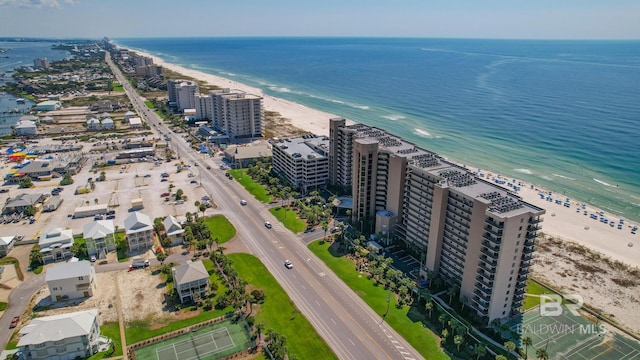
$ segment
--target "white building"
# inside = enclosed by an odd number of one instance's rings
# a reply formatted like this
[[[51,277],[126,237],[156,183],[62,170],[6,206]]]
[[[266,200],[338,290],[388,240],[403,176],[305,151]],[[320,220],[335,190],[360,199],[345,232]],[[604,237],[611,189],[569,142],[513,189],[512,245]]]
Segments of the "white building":
[[[191,81],[184,81],[180,83],[175,85],[175,97],[176,105],[177,109],[181,111],[185,109],[190,109],[195,108],[195,95],[198,91],[198,84]]]
[[[52,302],[62,301],[93,296],[95,290],[97,285],[95,269],[90,262],[85,260],[85,261],[68,262],[64,263],[56,264],[49,268],[46,272],[45,280],[49,289]]]
[[[329,160],[328,156],[329,146],[329,139],[325,137],[318,137],[314,135],[306,135],[306,136],[283,140],[273,144],[272,151],[272,162],[273,170],[287,179],[290,183],[306,192],[309,189],[314,189],[326,185],[329,179]]]
[[[70,258],[72,254],[70,250],[73,244],[73,234],[71,229],[55,228],[46,233],[41,235],[38,242],[43,259],[43,263],[55,262]]]
[[[208,294],[209,286],[209,275],[201,260],[189,261],[173,268],[172,271],[174,282],[174,286],[182,304],[183,303],[193,301],[204,297]]]
[[[10,252],[14,245],[16,238],[15,236],[2,236],[4,237],[0,237],[0,257],[5,257]]]
[[[153,223],[147,215],[137,211],[130,214],[124,221],[126,237],[128,242],[129,250],[145,250],[151,248],[154,243],[153,231],[154,233]]]
[[[83,235],[87,248],[88,254],[91,256],[95,256],[100,259],[106,258],[107,253],[116,250],[115,239],[114,235],[115,231],[113,220],[98,220],[85,224],[83,230]]]
[[[37,58],[33,60],[35,69],[48,69],[49,67],[49,63],[47,58],[43,57],[44,58]]]
[[[14,128],[17,135],[36,135],[37,133],[37,127],[35,122],[27,120],[21,120],[16,124]]]
[[[107,119],[102,120],[101,124],[103,129],[114,129],[114,123],[113,119],[109,118],[105,118]]]
[[[58,110],[62,107],[60,101],[52,100],[46,100],[48,101],[41,102],[36,105],[36,111],[53,111]]]
[[[131,111],[127,111],[124,115],[124,119],[127,120],[128,120],[133,117],[137,117],[137,114]]]
[[[87,120],[87,129],[92,131],[96,131],[101,129],[101,125],[100,120],[97,119],[92,117],[93,118],[91,118]]]
[[[21,337],[17,345],[22,349],[24,359],[29,360],[51,359],[64,360],[72,360],[78,358],[86,358],[98,352],[98,346],[100,335],[100,329],[98,323],[98,309],[89,310],[44,317],[33,318],[28,325],[20,329]]]
[[[249,138],[262,136],[264,116],[261,97],[255,95],[247,94],[241,90],[223,89],[210,91],[208,95],[197,94],[195,100],[196,119],[206,119],[211,120],[215,129],[223,132],[232,139],[237,138]]]
[[[163,225],[165,229],[166,236],[171,240],[171,246],[177,245],[183,243],[184,237],[184,230],[177,219],[171,215],[168,215],[163,221]]]

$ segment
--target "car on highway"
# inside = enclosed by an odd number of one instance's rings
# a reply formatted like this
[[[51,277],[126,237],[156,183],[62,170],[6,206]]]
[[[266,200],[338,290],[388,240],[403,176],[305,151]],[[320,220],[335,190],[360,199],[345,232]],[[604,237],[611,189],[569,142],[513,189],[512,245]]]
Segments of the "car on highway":
[[[240,201],[240,204],[243,206],[247,205],[247,201],[243,199],[243,200]]]
[[[293,265],[291,262],[292,261],[286,260],[285,259],[284,266],[288,269],[292,269]]]
[[[159,196],[163,197],[167,197],[170,196],[170,193],[166,192],[164,193],[163,193]]]
[[[264,221],[266,222],[264,224],[266,228],[270,229],[272,228],[272,224],[268,221]]]
[[[19,323],[20,317],[18,316],[14,316],[11,321],[10,326],[9,328],[13,328],[17,327],[18,323]]]
[[[197,184],[199,183],[195,180],[191,180],[190,183],[193,184]]]
[[[207,166],[206,169],[209,170],[211,169],[211,166]]]

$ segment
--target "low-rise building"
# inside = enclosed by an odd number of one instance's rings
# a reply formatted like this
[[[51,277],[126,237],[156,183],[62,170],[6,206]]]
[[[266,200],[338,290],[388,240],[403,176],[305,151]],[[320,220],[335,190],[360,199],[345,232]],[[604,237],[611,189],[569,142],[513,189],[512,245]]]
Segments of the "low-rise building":
[[[137,117],[132,117],[128,119],[130,127],[133,128],[137,128],[142,127],[142,122],[141,118]]]
[[[90,256],[96,256],[96,258],[101,259],[106,258],[107,253],[116,250],[115,239],[115,228],[113,220],[98,220],[85,224],[83,230],[83,235],[87,247],[87,251]]]
[[[41,235],[39,239],[40,252],[42,255],[42,259],[43,263],[47,263],[65,260],[72,257],[71,248],[74,242],[72,230],[70,229],[55,228],[46,233]]]
[[[108,211],[108,204],[99,204],[95,205],[82,206],[75,208],[73,218],[80,218],[89,217],[97,215],[105,215]]]
[[[201,260],[196,261],[189,261],[173,268],[172,273],[174,281],[174,286],[180,299],[181,303],[191,302],[205,297],[208,293],[209,285],[209,275]]]
[[[107,119],[102,120],[101,124],[103,129],[114,129],[115,125],[113,119],[109,118],[105,118]]]
[[[165,231],[166,236],[171,240],[171,246],[177,245],[183,243],[184,237],[184,230],[177,219],[174,216],[170,215],[163,220],[163,224]]]
[[[14,245],[16,240],[16,236],[2,236],[4,237],[0,237],[0,257],[5,257],[10,252]]]
[[[124,115],[124,120],[127,121],[131,118],[136,117],[137,117],[137,115],[136,113],[131,111],[127,111]]]
[[[98,352],[98,347],[100,336],[97,308],[89,310],[50,316],[33,318],[28,325],[20,329],[21,337],[17,344],[22,350],[23,358],[27,360],[53,359],[68,360],[79,358],[86,358]]]
[[[6,203],[3,209],[3,214],[10,214],[23,212],[27,207],[35,207],[42,202],[45,198],[47,194],[20,194],[14,198],[10,198]]]
[[[129,250],[133,251],[140,250],[145,250],[151,248],[154,242],[153,231],[154,233],[153,223],[147,215],[140,212],[135,211],[128,216],[124,221],[125,229]]]
[[[95,290],[97,286],[96,275],[94,268],[89,261],[82,261],[70,262],[55,264],[46,271],[45,280],[49,289],[52,302],[62,301],[93,296]]]
[[[52,111],[59,110],[62,106],[60,101],[52,100],[46,100],[48,101],[41,102],[36,105],[36,111]]]
[[[272,154],[271,146],[267,144],[253,144],[250,146],[236,146],[227,148],[224,152],[225,159],[234,167],[243,168],[255,163],[259,161],[263,162],[271,160]]]
[[[93,118],[91,118],[87,120],[87,129],[92,131],[96,131],[101,129],[101,125],[100,120],[97,119],[92,117]]]
[[[36,135],[37,133],[37,127],[35,122],[26,120],[20,120],[14,127],[14,128],[16,135]]]

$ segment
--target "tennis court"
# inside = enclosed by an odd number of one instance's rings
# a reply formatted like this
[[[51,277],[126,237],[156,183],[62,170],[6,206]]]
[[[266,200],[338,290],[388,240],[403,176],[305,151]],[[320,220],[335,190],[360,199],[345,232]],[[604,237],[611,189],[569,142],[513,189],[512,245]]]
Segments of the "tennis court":
[[[520,324],[513,325],[512,329],[518,331],[522,337],[530,337],[533,341],[533,346],[529,348],[529,355],[535,354],[536,349],[546,349],[551,359],[574,360],[606,360],[610,359],[631,360],[640,360],[640,343],[620,335],[607,331],[607,327],[601,324],[597,326],[582,316],[573,315],[563,304],[563,313],[556,316],[542,316],[537,308],[525,313]]]
[[[211,360],[224,357],[240,351],[244,350],[253,345],[246,331],[241,325],[227,321],[200,329],[178,337],[138,349],[134,352],[137,360]]]

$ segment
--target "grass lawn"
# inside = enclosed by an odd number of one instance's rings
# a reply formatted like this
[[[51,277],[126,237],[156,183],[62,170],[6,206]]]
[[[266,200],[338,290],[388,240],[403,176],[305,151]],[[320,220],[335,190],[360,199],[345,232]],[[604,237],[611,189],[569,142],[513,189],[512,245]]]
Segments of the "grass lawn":
[[[264,303],[260,305],[261,311],[255,313],[255,320],[264,324],[263,335],[270,327],[287,338],[287,344],[290,354],[294,355],[299,359],[333,359],[337,358],[333,352],[318,334],[305,317],[299,313],[285,292],[260,261],[252,255],[238,253],[227,255],[233,262],[233,266],[241,277],[250,284],[264,291],[265,297]]]
[[[145,105],[150,109],[155,109],[155,107],[153,103],[151,101],[147,100],[146,102],[145,100]]]
[[[124,89],[122,84],[118,82],[112,82],[112,91],[120,92],[124,92]]]
[[[236,229],[228,220],[224,215],[217,215],[205,218],[205,223],[211,232],[213,238],[219,238],[218,245],[222,244],[228,241],[234,237],[236,233]]]
[[[557,294],[557,293],[543,286],[537,282],[530,278],[527,283],[526,289],[526,293],[523,306],[523,310],[525,311],[535,307],[540,304],[540,298],[537,296],[529,296],[532,295],[553,294]],[[563,298],[562,303],[565,304],[569,302]]]
[[[122,356],[122,347],[120,335],[119,322],[110,322],[104,324],[100,326],[100,331],[101,335],[110,338],[114,346],[115,351],[111,355],[109,351],[97,353],[87,359],[91,360],[105,359],[113,357]]]
[[[256,182],[250,177],[246,175],[246,169],[236,169],[227,171],[250,193],[258,200],[264,203],[272,201],[272,196],[268,194],[266,188],[260,184]]]
[[[313,252],[357,294],[377,313],[381,315],[385,313],[387,308],[386,299],[389,292],[382,287],[376,286],[364,275],[356,272],[353,264],[349,259],[332,254],[329,250],[330,242],[316,241],[309,244],[308,248]],[[408,315],[410,307],[397,308],[392,295],[388,314],[384,320],[392,327],[421,354],[428,359],[450,359],[439,346],[438,336],[428,329],[422,328],[422,321],[412,321]]]
[[[268,209],[280,222],[284,224],[286,228],[295,233],[303,232],[306,228],[306,224],[304,220],[299,219],[296,213],[292,210],[286,208],[280,207]]]

